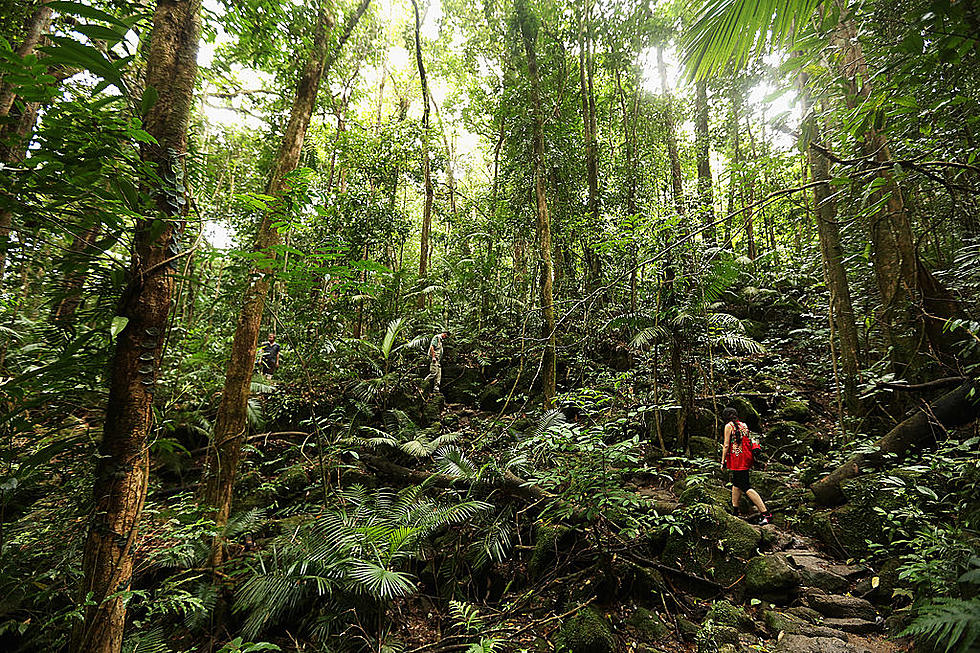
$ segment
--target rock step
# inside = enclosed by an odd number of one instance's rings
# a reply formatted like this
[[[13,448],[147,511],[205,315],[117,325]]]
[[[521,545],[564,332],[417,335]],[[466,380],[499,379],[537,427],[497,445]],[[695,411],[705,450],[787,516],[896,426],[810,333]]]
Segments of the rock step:
[[[828,618],[824,619],[823,623],[828,627],[851,634],[862,635],[874,633],[880,631],[883,624],[879,621],[873,621],[857,618]]]
[[[807,586],[818,588],[834,593],[845,591],[851,585],[846,577],[834,572],[827,561],[813,555],[795,554],[787,554],[787,558],[792,565],[798,569],[801,576],[802,583]]]
[[[774,648],[774,653],[874,653],[871,649],[845,642],[835,638],[819,637],[811,637],[789,634],[782,637]]]
[[[878,618],[878,613],[874,606],[867,600],[847,595],[828,594],[818,591],[810,591],[805,597],[805,603],[811,608],[821,613],[826,617],[837,618],[855,618],[875,622]]]

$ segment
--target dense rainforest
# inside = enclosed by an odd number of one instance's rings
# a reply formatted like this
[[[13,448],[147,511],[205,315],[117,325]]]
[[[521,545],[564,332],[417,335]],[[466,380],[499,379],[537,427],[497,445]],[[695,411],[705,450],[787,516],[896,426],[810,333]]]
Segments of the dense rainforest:
[[[0,650],[117,653],[316,651],[343,653],[554,652],[841,653],[980,651],[980,4],[960,0],[0,0]]]

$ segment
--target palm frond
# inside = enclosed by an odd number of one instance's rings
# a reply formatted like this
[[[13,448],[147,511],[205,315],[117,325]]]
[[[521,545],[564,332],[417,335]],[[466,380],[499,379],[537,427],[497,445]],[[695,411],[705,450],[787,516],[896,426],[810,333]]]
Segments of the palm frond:
[[[718,337],[718,343],[723,347],[730,352],[741,352],[749,354],[756,354],[765,352],[765,348],[762,344],[751,338],[740,334],[725,332]]]
[[[462,450],[457,447],[447,445],[439,448],[435,453],[437,467],[441,473],[451,476],[468,479],[475,479],[478,475],[478,470],[474,464],[466,457]]]
[[[635,349],[642,349],[653,342],[666,337],[667,331],[661,326],[651,326],[643,329],[633,337],[629,345]]]
[[[353,566],[350,576],[367,594],[385,599],[391,599],[410,594],[415,589],[411,577],[407,574],[389,569],[368,561],[358,561]]]
[[[718,74],[733,67],[741,67],[752,57],[761,56],[774,48],[788,46],[808,27],[810,17],[822,0],[706,0],[683,38],[684,64],[690,77],[701,79]]]

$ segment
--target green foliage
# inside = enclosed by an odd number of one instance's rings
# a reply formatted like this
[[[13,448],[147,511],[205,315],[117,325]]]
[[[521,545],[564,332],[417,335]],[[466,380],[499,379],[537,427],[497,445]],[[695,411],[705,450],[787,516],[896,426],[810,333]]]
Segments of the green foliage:
[[[941,648],[946,653],[968,653],[975,650],[980,639],[980,596],[969,599],[961,599],[941,598],[933,600],[927,600],[918,606],[916,618],[903,633],[928,641]],[[975,586],[980,585],[980,559],[975,558],[971,561],[975,568],[959,578],[962,583],[971,583]]]
[[[410,574],[397,568],[412,560],[424,556],[429,537],[443,527],[467,522],[491,509],[489,505],[478,501],[437,501],[424,497],[422,487],[413,486],[396,493],[386,489],[371,494],[361,486],[345,490],[340,495],[341,507],[304,523],[272,545],[269,553],[256,560],[236,591],[235,609],[245,615],[243,634],[252,638],[289,616],[302,615],[317,602],[339,594],[350,593],[381,605],[415,591],[415,580]]]

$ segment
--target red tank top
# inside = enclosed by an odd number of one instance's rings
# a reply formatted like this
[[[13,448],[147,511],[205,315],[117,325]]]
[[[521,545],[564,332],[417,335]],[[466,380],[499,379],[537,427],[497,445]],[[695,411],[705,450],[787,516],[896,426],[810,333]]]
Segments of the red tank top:
[[[730,470],[737,471],[749,470],[752,465],[752,454],[751,441],[748,428],[744,423],[736,420],[730,439],[730,445],[726,465]]]

